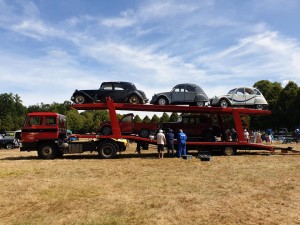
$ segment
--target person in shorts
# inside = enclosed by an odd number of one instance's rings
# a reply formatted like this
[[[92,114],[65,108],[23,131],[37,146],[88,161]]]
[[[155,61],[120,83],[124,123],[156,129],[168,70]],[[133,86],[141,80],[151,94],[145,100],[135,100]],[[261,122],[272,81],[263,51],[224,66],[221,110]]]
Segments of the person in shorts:
[[[157,135],[157,144],[158,158],[163,158],[164,154],[164,146],[166,143],[166,139],[164,134],[162,130],[159,130],[158,134]]]

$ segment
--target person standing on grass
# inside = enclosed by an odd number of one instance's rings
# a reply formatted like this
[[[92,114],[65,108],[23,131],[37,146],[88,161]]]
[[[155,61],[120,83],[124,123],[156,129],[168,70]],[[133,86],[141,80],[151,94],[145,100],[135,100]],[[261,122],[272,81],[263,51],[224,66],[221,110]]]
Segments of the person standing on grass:
[[[166,143],[166,139],[164,134],[162,130],[159,130],[159,133],[157,135],[157,144],[158,158],[163,158],[164,154],[164,146]]]
[[[181,158],[182,155],[186,155],[186,143],[187,137],[185,133],[184,133],[182,129],[180,129],[178,134],[177,137],[178,146],[178,150],[177,154],[178,158]]]
[[[168,152],[168,157],[170,157],[170,152],[171,150],[171,155],[172,153],[171,157],[174,157],[174,134],[172,129],[169,129],[167,134],[166,135],[167,144]]]

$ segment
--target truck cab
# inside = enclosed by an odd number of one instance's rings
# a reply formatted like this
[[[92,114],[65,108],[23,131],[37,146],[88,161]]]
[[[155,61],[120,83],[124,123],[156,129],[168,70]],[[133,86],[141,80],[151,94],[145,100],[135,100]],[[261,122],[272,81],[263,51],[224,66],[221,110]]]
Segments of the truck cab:
[[[66,121],[66,117],[60,114],[52,112],[33,112],[35,113],[30,113],[26,116],[22,130],[22,144],[20,150],[25,151],[31,150],[36,148],[39,144],[48,140],[50,141],[57,140],[64,140],[67,134]]]

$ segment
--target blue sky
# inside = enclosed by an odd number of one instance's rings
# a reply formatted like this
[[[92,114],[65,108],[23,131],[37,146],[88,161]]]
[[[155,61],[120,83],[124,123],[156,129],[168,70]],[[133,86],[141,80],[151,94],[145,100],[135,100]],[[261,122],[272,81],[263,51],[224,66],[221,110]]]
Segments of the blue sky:
[[[154,93],[171,90],[178,83],[195,83],[202,87],[209,97],[226,93],[231,89],[238,86],[252,86],[255,82],[263,79],[280,82],[283,86],[289,81],[293,81],[300,85],[300,0],[161,0],[70,0],[66,1],[56,0],[0,0],[0,93],[11,93],[20,95],[24,105],[33,105],[39,103],[61,103],[70,98],[75,89],[98,89],[102,81],[129,81],[135,83],[138,89],[144,90],[149,100]]]

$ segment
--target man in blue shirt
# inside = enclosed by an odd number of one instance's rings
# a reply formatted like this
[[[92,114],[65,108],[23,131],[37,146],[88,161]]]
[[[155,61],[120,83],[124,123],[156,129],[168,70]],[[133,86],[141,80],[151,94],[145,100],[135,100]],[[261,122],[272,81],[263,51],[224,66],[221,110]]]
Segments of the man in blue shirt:
[[[172,154],[171,156],[174,157],[174,134],[172,130],[173,129],[169,129],[167,134],[166,135],[167,145],[168,151],[168,155],[170,158],[170,149]]]
[[[177,154],[178,158],[181,158],[182,155],[186,155],[186,143],[187,137],[185,133],[183,133],[182,129],[180,129],[178,134],[177,137],[178,146],[178,150]]]

